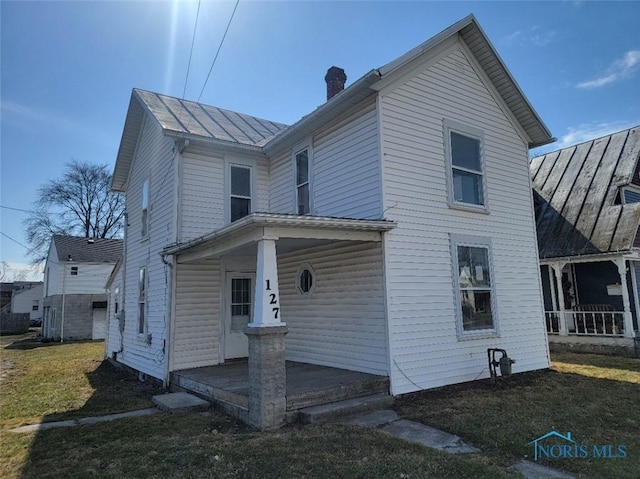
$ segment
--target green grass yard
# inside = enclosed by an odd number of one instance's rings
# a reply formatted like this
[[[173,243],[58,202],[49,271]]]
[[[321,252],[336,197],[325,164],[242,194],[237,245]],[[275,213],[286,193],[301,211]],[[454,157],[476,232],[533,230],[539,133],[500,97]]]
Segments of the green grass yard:
[[[396,401],[396,408],[400,416],[429,424],[460,436],[467,441],[496,456],[533,459],[533,446],[527,444],[552,429],[564,435],[569,431],[579,444],[596,445],[610,444],[626,446],[627,457],[618,459],[610,458],[542,459],[542,464],[595,478],[639,478],[640,474],[640,359],[584,354],[559,353],[552,356],[552,370],[516,375],[495,386],[488,381],[452,386],[405,396]]]
[[[495,462],[480,455],[462,458],[412,445],[379,432],[339,425],[303,426],[293,425],[271,433],[254,432],[236,421],[216,412],[193,414],[158,414],[146,417],[125,419],[107,423],[49,430],[26,434],[9,433],[7,429],[24,424],[81,417],[149,407],[151,391],[139,388],[135,380],[101,361],[103,344],[83,343],[30,347],[28,343],[18,343],[19,349],[11,345],[11,338],[4,338],[0,357],[3,363],[0,402],[0,478],[84,478],[89,477],[122,478],[344,478],[501,478],[518,477]]]
[[[242,478],[485,478],[520,477],[506,469],[509,464],[534,452],[526,443],[554,428],[563,434],[570,430],[577,440],[627,444],[627,459],[552,460],[545,463],[590,478],[638,478],[640,463],[640,360],[569,354],[554,356],[553,370],[517,375],[494,387],[487,380],[399,397],[396,408],[401,416],[427,423],[457,434],[484,451],[482,455],[453,456],[401,441],[379,431],[340,425],[301,426],[292,425],[270,433],[255,432],[232,419],[215,411],[189,414],[160,414],[105,423],[22,434],[8,433],[8,429],[25,424],[126,411],[151,406],[150,396],[156,392],[102,361],[102,343],[30,344],[29,337],[0,338],[0,477],[131,478],[137,477]]]

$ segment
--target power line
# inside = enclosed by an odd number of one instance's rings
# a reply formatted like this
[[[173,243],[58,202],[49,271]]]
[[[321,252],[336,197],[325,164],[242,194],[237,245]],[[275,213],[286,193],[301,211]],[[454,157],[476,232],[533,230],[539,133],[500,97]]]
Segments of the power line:
[[[182,99],[184,100],[186,93],[187,86],[190,68],[196,35],[198,21],[200,8],[201,4],[201,0],[199,0],[194,27],[190,52],[188,63],[183,92]]]
[[[232,13],[221,41],[205,81],[199,96],[198,97],[197,102],[199,102],[202,95],[204,91],[219,54],[222,47],[230,26],[235,14],[237,8],[240,0],[237,0],[234,9]]]
[[[0,205],[0,208],[6,209],[14,211],[29,213],[34,213],[34,211],[17,208]]]
[[[1,205],[0,204],[0,208],[14,211],[32,214],[36,214],[41,212],[34,210],[29,210],[18,208]],[[62,212],[54,212],[46,211],[45,213],[49,215],[49,214],[53,214],[62,215],[66,213]]]
[[[28,250],[30,250],[30,248],[26,246],[17,240],[16,240],[10,236],[5,233],[1,231],[0,230],[0,235],[2,235],[17,244]]]

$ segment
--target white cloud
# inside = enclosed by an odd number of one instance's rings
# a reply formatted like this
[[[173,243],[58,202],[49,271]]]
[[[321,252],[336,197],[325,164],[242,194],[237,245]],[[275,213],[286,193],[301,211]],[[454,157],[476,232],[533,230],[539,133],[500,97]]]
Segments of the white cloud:
[[[636,126],[640,124],[640,120],[631,122],[627,121],[622,121],[582,124],[576,127],[569,127],[567,133],[559,138],[559,142],[549,146],[555,150],[565,148],[569,146],[592,140]]]
[[[500,41],[500,43],[507,46],[512,46],[514,45],[523,46],[527,44],[531,44],[535,46],[542,47],[551,43],[556,35],[556,31],[552,30],[546,31],[541,29],[540,25],[535,25],[526,31],[518,30],[504,37]]]
[[[603,75],[593,80],[579,83],[575,86],[579,88],[589,89],[598,88],[612,83],[619,80],[632,77],[640,68],[640,50],[632,50],[625,53],[622,58],[616,60],[611,64]]]

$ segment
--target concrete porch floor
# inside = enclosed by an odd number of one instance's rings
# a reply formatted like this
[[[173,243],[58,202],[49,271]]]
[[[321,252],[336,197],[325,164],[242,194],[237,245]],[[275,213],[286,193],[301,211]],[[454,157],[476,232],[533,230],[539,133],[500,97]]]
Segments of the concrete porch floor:
[[[286,381],[287,411],[293,411],[308,407],[360,397],[389,392],[389,381],[388,377],[323,366],[286,361]],[[171,388],[187,390],[207,399],[223,401],[242,408],[248,408],[248,360],[237,360],[220,365],[181,370],[171,373]]]

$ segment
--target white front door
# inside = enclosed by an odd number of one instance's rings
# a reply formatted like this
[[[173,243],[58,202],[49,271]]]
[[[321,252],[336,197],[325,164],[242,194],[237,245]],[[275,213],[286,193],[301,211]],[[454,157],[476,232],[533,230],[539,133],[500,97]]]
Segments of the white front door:
[[[255,274],[228,273],[227,278],[226,311],[224,325],[225,323],[225,344],[224,351],[225,359],[243,358],[248,356],[248,340],[244,332],[246,325],[252,321],[255,285]]]

